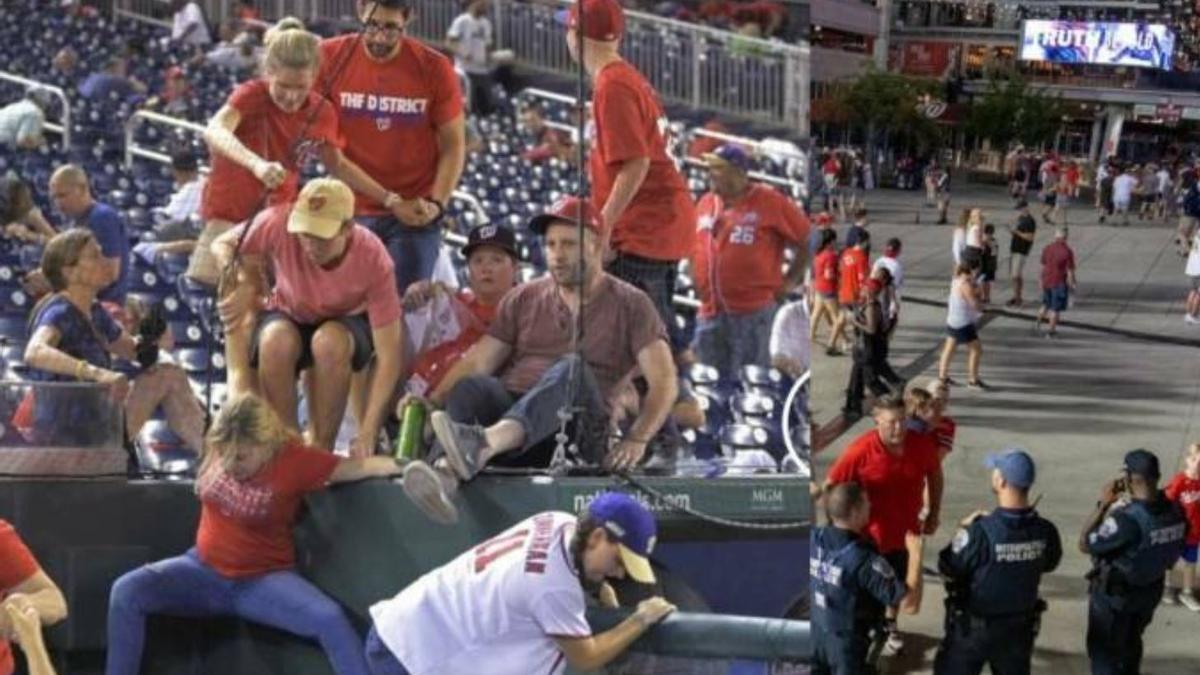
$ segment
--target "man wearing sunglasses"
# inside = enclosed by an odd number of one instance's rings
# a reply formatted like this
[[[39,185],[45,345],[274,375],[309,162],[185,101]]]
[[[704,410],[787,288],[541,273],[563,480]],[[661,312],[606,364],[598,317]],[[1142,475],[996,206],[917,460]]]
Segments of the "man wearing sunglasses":
[[[430,277],[440,249],[440,216],[463,171],[466,148],[463,99],[459,82],[450,59],[404,34],[411,12],[408,0],[361,0],[356,4],[363,32],[323,41],[321,71],[317,83],[318,91],[325,93],[338,111],[340,128],[346,140],[345,154],[390,192],[383,202],[356,193],[355,219],[373,231],[384,243],[395,264],[397,289],[401,294],[410,283]]]

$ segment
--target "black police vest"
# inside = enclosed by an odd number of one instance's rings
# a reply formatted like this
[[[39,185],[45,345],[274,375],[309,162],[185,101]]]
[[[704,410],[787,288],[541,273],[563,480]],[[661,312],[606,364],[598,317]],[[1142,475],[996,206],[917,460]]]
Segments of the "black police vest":
[[[1161,502],[1161,507],[1155,512],[1143,501],[1134,501],[1121,511],[1138,525],[1141,537],[1138,545],[1130,547],[1111,563],[1128,585],[1138,587],[1155,585],[1162,582],[1165,574],[1175,563],[1182,553],[1185,546],[1187,523],[1178,505],[1172,502]]]
[[[866,634],[864,629],[881,621],[883,616],[883,605],[857,587],[855,580],[860,567],[867,562],[872,552],[868,544],[856,537],[837,549],[827,548],[825,544],[830,531],[824,530],[815,540],[816,549],[810,556],[810,578],[812,597],[812,623],[819,640],[823,634],[847,636]]]
[[[1032,512],[1019,515],[1002,515],[997,510],[978,521],[986,536],[989,549],[986,564],[973,572],[965,607],[970,613],[982,616],[1018,615],[1033,612],[1038,600],[1038,588],[1054,533],[1045,521]]]

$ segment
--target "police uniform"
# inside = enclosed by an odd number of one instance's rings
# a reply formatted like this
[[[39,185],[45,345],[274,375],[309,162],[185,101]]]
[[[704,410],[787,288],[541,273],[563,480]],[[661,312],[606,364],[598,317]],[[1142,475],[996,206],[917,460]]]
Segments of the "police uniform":
[[[866,663],[872,631],[882,629],[885,607],[897,605],[907,592],[907,586],[869,540],[850,530],[829,526],[814,529],[811,534],[810,571],[813,602],[811,619],[814,639],[812,675],[856,675],[874,672],[873,666]]]
[[[1142,634],[1151,621],[1156,607],[1162,597],[1165,575],[1181,555],[1184,549],[1187,524],[1181,508],[1160,493],[1154,501],[1134,500],[1125,506],[1112,508],[1101,525],[1087,536],[1087,550],[1093,557],[1094,568],[1088,575],[1090,586],[1087,647],[1093,675],[1134,675],[1138,673],[1142,656]]]
[[[1062,557],[1061,539],[1055,526],[1031,509],[998,508],[958,531],[951,544],[939,553],[939,570],[947,579],[945,637],[936,656],[934,673],[952,675],[977,675],[987,663],[994,675],[1028,674],[1040,614],[1045,605],[1037,596],[1041,575],[1056,569]]]

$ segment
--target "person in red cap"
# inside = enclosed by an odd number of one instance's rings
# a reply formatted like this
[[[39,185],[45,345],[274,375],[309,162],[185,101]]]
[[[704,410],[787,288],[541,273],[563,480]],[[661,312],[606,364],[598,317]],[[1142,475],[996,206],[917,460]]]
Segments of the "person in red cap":
[[[617,0],[579,0],[566,14],[568,51],[592,78],[595,138],[589,161],[589,178],[593,189],[592,204],[604,229],[603,251],[609,272],[643,290],[652,299],[669,334],[674,351],[686,350],[686,338],[676,326],[673,299],[678,263],[692,252],[696,224],[691,196],[673,158],[668,153],[669,125],[657,93],[646,79],[618,54],[618,46],[624,30],[623,10]]]
[[[751,182],[748,175],[754,162],[741,146],[726,144],[703,156],[710,172],[711,188],[698,202],[697,240],[692,258],[692,271],[701,302],[695,343],[698,359],[717,368],[721,378],[735,380],[745,365],[770,366],[769,340],[775,311],[791,292],[802,285],[807,265],[808,218],[790,199],[770,186]],[[795,254],[784,273],[785,252],[789,249]]]
[[[601,268],[602,225],[588,202],[566,196],[528,224],[530,230],[541,235],[549,274],[513,289],[503,299],[487,334],[448,372],[428,398],[431,405],[443,408],[429,417],[437,441],[426,461],[452,473],[450,481],[431,480],[427,469],[406,470],[405,490],[416,504],[437,520],[452,520],[446,489],[474,477],[485,465],[497,459],[511,466],[547,466],[556,445],[554,436],[560,429],[559,410],[573,404],[578,415],[572,423],[583,461],[620,470],[632,468],[643,458],[647,445],[666,420],[677,397],[676,371],[662,322],[646,294]],[[637,417],[610,449],[610,408],[622,380],[637,368],[649,385]],[[573,339],[581,306],[585,306],[577,354]],[[576,221],[582,217],[585,229],[581,237]]]

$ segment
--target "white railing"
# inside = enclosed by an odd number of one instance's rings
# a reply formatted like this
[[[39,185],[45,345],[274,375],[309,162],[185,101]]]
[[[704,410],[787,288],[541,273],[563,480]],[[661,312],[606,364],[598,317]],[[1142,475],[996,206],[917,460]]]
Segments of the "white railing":
[[[0,80],[21,84],[27,87],[37,87],[57,97],[62,105],[62,113],[61,124],[47,121],[43,124],[44,129],[60,134],[64,149],[70,147],[72,125],[71,120],[71,108],[69,100],[64,90],[59,87],[33,80],[8,72],[0,71]]]

